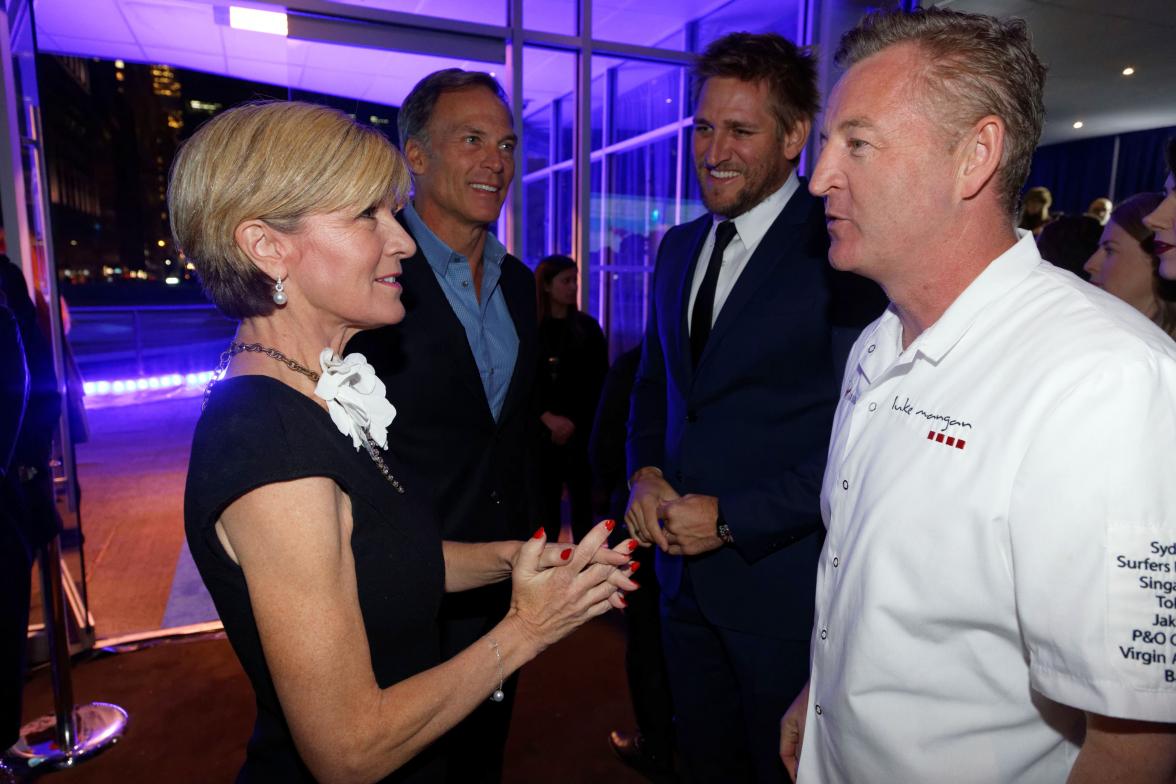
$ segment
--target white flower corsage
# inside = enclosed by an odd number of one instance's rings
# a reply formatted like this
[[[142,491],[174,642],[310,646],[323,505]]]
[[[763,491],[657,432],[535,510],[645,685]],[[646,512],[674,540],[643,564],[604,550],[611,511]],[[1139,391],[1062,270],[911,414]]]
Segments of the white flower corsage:
[[[356,449],[360,448],[368,437],[382,448],[387,448],[387,428],[396,415],[396,409],[386,398],[386,388],[364,356],[356,352],[340,359],[331,348],[325,348],[320,355],[321,376],[315,388],[315,395],[326,401],[330,417],[342,434],[350,436]]]

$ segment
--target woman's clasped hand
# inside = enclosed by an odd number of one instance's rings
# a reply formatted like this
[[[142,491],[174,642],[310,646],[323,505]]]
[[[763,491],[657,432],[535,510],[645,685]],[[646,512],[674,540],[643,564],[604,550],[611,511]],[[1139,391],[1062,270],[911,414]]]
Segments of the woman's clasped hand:
[[[507,620],[514,619],[522,632],[543,648],[557,641],[588,620],[613,608],[622,609],[625,605],[624,592],[637,589],[638,585],[632,578],[631,554],[637,543],[629,538],[610,550],[605,544],[615,525],[614,520],[598,522],[576,546],[547,543],[542,527],[520,548],[512,563],[513,597]]]

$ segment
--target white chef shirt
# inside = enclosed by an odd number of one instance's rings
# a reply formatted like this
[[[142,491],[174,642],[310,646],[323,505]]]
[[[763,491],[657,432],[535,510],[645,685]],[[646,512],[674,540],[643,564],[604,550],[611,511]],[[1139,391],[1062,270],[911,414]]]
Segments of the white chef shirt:
[[[737,231],[724,250],[723,260],[716,283],[714,304],[712,312],[712,327],[717,319],[720,311],[743,270],[765,235],[799,187],[799,179],[794,169],[790,174],[783,186],[751,209],[733,219]],[[692,281],[687,313],[692,314],[697,293],[705,274],[714,245],[717,225],[726,218],[716,217],[701,248]],[[691,322],[688,314],[687,320],[688,328]]]
[[[1086,711],[1126,718],[1176,723],[1176,483],[1172,471],[1176,433],[1176,344],[1134,309],[1042,261],[1030,233],[1021,232],[1019,241],[985,270],[931,327],[902,351],[902,327],[892,308],[864,332],[851,353],[836,414],[821,501],[828,534],[819,564],[809,704],[799,772],[799,784],[826,782],[1064,782],[1076,756]]]

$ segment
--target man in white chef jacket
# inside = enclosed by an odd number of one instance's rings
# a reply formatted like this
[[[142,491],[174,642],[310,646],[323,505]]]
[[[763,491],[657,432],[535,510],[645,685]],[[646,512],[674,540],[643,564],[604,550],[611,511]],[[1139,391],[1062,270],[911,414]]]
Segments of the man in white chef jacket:
[[[1044,74],[1023,22],[933,9],[872,14],[842,39],[837,61],[848,67],[829,103],[810,191],[825,198],[833,266],[869,277],[885,288],[892,305],[859,339],[847,364],[821,495],[827,537],[819,564],[810,682],[781,722],[781,758],[799,784],[830,782],[1168,782],[1176,777],[1176,345],[1130,307],[1041,260],[1031,235],[1014,229],[1018,200],[1041,129]]]

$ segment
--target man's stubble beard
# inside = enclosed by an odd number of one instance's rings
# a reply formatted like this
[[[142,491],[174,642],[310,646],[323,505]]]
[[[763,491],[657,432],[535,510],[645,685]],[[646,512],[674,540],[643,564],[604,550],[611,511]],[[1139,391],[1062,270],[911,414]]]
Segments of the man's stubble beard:
[[[765,177],[759,187],[752,191],[753,186],[749,183],[736,193],[729,207],[713,203],[707,189],[701,184],[707,176],[707,170],[704,168],[696,173],[700,180],[700,191],[704,205],[713,214],[724,218],[731,219],[748,212],[781,187],[791,173],[792,167],[786,163],[773,176]]]

